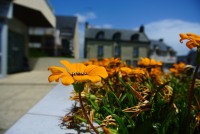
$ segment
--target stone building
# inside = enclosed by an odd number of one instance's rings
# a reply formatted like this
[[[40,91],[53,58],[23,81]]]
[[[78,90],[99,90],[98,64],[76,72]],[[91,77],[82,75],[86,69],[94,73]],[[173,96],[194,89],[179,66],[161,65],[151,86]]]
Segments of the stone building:
[[[128,65],[136,65],[140,57],[149,57],[150,41],[144,32],[144,27],[142,26],[137,30],[130,30],[110,29],[105,29],[91,28],[86,22],[85,35],[84,58],[90,58],[88,59],[95,58],[99,59],[106,58],[112,58],[110,57],[121,58],[124,62],[125,60]]]
[[[163,63],[163,69],[167,69],[171,67],[172,67],[173,64],[177,62],[177,60],[176,51],[171,47],[166,44],[163,40],[164,39],[160,39],[158,40],[151,40],[150,47],[150,53],[149,57],[154,59],[158,61],[162,61]]]

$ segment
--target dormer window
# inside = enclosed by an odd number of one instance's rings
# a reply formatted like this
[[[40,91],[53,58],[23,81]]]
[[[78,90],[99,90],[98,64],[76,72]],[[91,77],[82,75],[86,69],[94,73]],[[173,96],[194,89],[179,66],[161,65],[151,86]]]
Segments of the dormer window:
[[[104,39],[104,32],[102,31],[98,32],[96,35],[96,39]]]
[[[157,45],[155,45],[153,46],[154,50],[160,49],[159,48],[159,46]]]
[[[158,56],[159,54],[160,56],[160,50],[158,45],[154,45],[154,50]]]
[[[138,41],[139,39],[139,34],[135,34],[131,36],[131,41]]]
[[[113,40],[115,41],[119,41],[121,38],[121,33],[118,32],[113,35]]]

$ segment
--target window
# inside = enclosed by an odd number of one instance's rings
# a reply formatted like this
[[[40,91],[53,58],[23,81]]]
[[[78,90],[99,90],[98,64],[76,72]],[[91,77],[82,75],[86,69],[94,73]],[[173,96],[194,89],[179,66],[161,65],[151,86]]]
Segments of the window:
[[[161,51],[158,49],[156,49],[156,54],[159,55],[161,54]]]
[[[126,63],[129,67],[131,64],[131,60],[126,60]]]
[[[120,48],[121,47],[117,46],[115,48],[115,57],[120,57]]]
[[[139,34],[135,34],[131,36],[131,40],[134,41],[138,41],[139,39]]]
[[[98,57],[103,57],[103,46],[101,45],[102,46],[98,46]]]
[[[171,56],[176,56],[176,52],[172,50],[169,51],[170,55]]]
[[[121,54],[120,48],[120,44],[118,43],[115,44],[114,52],[114,56],[115,58],[120,57],[120,52]]]
[[[115,41],[119,41],[121,37],[121,33],[118,32],[113,35],[113,40]]]
[[[134,47],[133,50],[133,56],[134,58],[138,58],[139,56],[139,48],[138,47]]]
[[[98,32],[96,35],[96,39],[104,39],[104,32],[102,31]]]
[[[139,61],[135,60],[133,62],[133,66],[136,67],[138,62]]]

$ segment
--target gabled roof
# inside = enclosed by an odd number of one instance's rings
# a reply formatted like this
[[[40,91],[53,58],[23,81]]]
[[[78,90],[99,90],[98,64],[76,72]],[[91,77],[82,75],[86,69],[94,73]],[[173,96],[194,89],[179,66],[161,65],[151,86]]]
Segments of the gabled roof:
[[[139,36],[139,37],[138,41],[147,42],[149,42],[149,40],[145,34],[145,33],[137,31],[131,30],[126,30],[114,29],[100,28],[102,29],[98,28],[86,28],[85,33],[85,38],[91,39],[95,39],[97,34],[100,32],[103,32],[104,34],[104,39],[108,40],[112,40],[113,39],[113,35],[117,33],[120,33],[121,35],[121,36],[120,40],[123,41],[131,41],[131,37],[136,34],[140,35]]]
[[[76,25],[77,21],[77,17],[73,16],[58,16],[60,15],[56,16],[56,28],[60,30],[60,34],[62,35],[63,34],[74,36]]]
[[[150,43],[151,41],[150,45],[150,49],[154,49],[156,47],[160,48],[158,49],[162,51],[167,51],[169,49],[173,50],[175,53],[175,50],[171,47],[169,46],[165,43],[164,42],[162,39],[158,40],[154,40],[150,39]]]

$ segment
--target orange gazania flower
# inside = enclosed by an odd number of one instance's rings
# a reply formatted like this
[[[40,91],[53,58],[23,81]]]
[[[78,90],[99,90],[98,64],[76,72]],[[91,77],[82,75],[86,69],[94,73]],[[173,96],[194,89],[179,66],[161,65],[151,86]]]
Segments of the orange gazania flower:
[[[76,63],[72,64],[65,60],[62,60],[60,61],[65,67],[52,66],[47,69],[50,70],[52,74],[48,77],[49,82],[55,81],[58,82],[60,78],[63,85],[69,85],[75,82],[85,82],[90,81],[94,83],[101,81],[101,78],[106,78],[108,75],[104,67],[102,67],[94,65],[89,65],[87,66],[82,63]]]
[[[121,67],[120,69],[123,76],[126,75],[130,74],[132,71],[132,69],[127,67]]]
[[[179,34],[181,39],[180,38],[180,43],[183,43],[183,40],[188,40],[186,44],[186,46],[190,49],[194,48],[195,47],[200,47],[200,36],[192,33],[188,33],[184,34],[180,33],[182,34]]]
[[[149,67],[150,66],[162,66],[162,62],[154,60],[155,59],[146,58],[142,58],[140,59],[142,60],[138,61],[138,65],[141,66]]]
[[[152,68],[150,74],[151,77],[154,78],[160,78],[162,76],[162,72],[161,68],[157,67],[158,68]]]
[[[177,64],[178,63],[175,63],[173,64],[173,68],[170,68],[170,72],[173,74],[178,75],[183,72],[186,65],[184,64],[186,63],[181,62]]]

